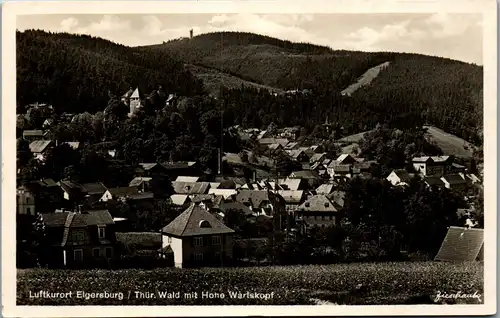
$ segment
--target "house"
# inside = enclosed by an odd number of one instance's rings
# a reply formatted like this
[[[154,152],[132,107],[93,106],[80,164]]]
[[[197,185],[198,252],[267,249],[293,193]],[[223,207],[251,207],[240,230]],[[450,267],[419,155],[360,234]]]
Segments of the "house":
[[[140,93],[137,87],[134,91],[131,86],[131,88],[123,95],[122,96],[121,101],[126,105],[129,107],[129,116],[131,116],[138,110],[143,106],[141,104]]]
[[[132,193],[127,196],[123,197],[124,201],[125,199],[132,211],[139,214],[150,213],[155,209],[155,200],[153,192],[138,192],[136,193]]]
[[[465,191],[467,188],[467,181],[458,174],[449,174],[444,176],[443,177],[442,175],[441,180],[446,188],[458,191]]]
[[[424,182],[427,187],[444,187],[445,185],[443,181],[442,182],[441,177],[435,176],[425,176],[423,179]]]
[[[439,250],[434,260],[437,261],[451,261],[455,262],[460,261],[474,261],[483,258],[482,252],[484,247],[484,229],[450,226]]]
[[[129,187],[136,187],[138,190],[139,191],[145,192],[150,190],[151,188],[152,177],[136,177],[129,183]]]
[[[286,138],[293,140],[296,140],[300,135],[300,133],[301,127],[297,126],[295,127],[285,127],[280,134],[281,137]]]
[[[305,190],[308,186],[307,180],[301,179],[285,178],[287,179],[280,179],[278,180],[280,187],[284,190],[294,190],[292,191],[299,190]]]
[[[42,127],[46,129],[47,128],[51,127],[52,126],[54,121],[52,120],[54,119],[48,118],[46,119],[45,120],[42,125]]]
[[[45,157],[46,152],[53,147],[53,142],[50,140],[37,140],[32,142],[31,142],[29,146],[30,150],[37,159],[43,161]]]
[[[278,143],[273,143],[268,145],[269,150],[272,151],[282,150],[284,149],[282,145]]]
[[[337,164],[340,165],[350,165],[355,163],[358,162],[354,157],[349,154],[341,154],[336,160]]]
[[[193,204],[166,226],[162,230],[162,246],[163,250],[172,250],[174,259],[175,266],[179,268],[203,266],[223,266],[231,263],[233,256],[232,252],[233,248],[233,237],[234,231],[225,225],[214,216],[198,205]]]
[[[286,153],[293,159],[299,162],[309,162],[310,158],[309,157],[303,150],[299,148],[300,149],[287,150]]]
[[[316,188],[316,194],[321,195],[327,195],[333,192],[336,187],[336,184],[332,183],[326,183],[328,184],[323,184]]]
[[[180,194],[189,194],[187,195],[196,194],[207,194],[210,188],[210,183],[208,182],[189,182],[173,181],[172,183],[175,193]]]
[[[101,182],[98,182],[94,183],[88,183],[82,184],[83,189],[86,194],[87,199],[92,203],[100,201],[100,200],[104,194],[107,190],[106,186],[102,183]]]
[[[83,200],[87,194],[85,190],[81,184],[76,183],[69,180],[62,180],[58,182],[59,185],[63,191],[63,198],[66,200],[73,202],[79,202]]]
[[[41,179],[43,180],[32,181],[24,185],[34,197],[36,204],[36,213],[44,213],[53,212],[56,208],[64,206],[64,193],[62,189],[58,183],[51,179]]]
[[[109,266],[113,264],[115,254],[114,250],[116,241],[113,218],[108,210],[97,210],[99,211],[73,212],[61,212],[42,214],[42,221],[46,229],[47,251],[47,260],[50,267],[69,267],[76,268]]]
[[[185,194],[174,194],[170,196],[170,199],[173,205],[177,207],[186,208],[191,204],[191,199],[190,201],[189,195]]]
[[[409,173],[406,170],[402,169],[397,169],[392,171],[386,179],[394,186],[402,186],[407,185],[410,183],[411,177]]]
[[[340,215],[339,211],[331,201],[324,195],[315,195],[310,198],[300,205],[296,211],[296,216],[299,221],[303,222],[306,227],[314,226],[318,226],[322,227],[339,224],[340,220]]]
[[[16,194],[17,202],[17,215],[29,215],[33,216],[36,215],[35,204],[35,198],[34,194],[30,191],[28,187],[24,186],[21,186],[17,188],[17,196]]]
[[[196,176],[178,176],[175,181],[180,182],[198,182],[200,178]]]
[[[279,195],[283,198],[283,199],[285,203],[285,207],[286,211],[291,212],[293,212],[298,209],[298,208],[305,200],[305,192],[302,190],[295,190],[297,191],[289,190],[278,191],[280,190],[274,192]]]
[[[437,176],[441,176],[446,173],[449,168],[447,167],[451,165],[451,156],[432,156],[434,157],[426,156],[422,157],[415,157],[412,161],[414,169],[420,174],[424,176],[431,176],[435,175]]]
[[[252,217],[254,213],[249,207],[244,204],[240,202],[221,202],[218,207],[219,215],[223,217],[224,217],[227,212],[233,210],[242,212],[247,218],[251,218]]]
[[[209,212],[212,207],[213,207],[213,203],[215,198],[215,195],[211,194],[196,194],[194,195],[190,195],[189,197],[192,203],[193,203],[200,206]]]
[[[160,173],[166,173],[166,170],[163,165],[162,165],[158,163],[139,163],[138,167],[136,168],[136,172],[137,176],[146,177],[153,177],[155,174]]]
[[[264,131],[260,131],[257,135],[257,139],[259,140],[259,144],[261,139],[267,138],[271,136],[270,132],[266,130],[262,130]]]
[[[23,139],[27,140],[28,141],[42,140],[44,136],[43,131],[41,130],[24,130],[23,133]]]
[[[248,190],[244,189],[238,191],[238,193],[235,197],[235,201],[243,204],[250,208],[257,215],[262,215],[273,216],[274,207],[272,203],[271,193],[266,190]]]
[[[351,178],[352,176],[352,165],[348,164],[340,164],[335,160],[328,165],[327,170],[328,173],[332,179],[338,179]]]
[[[100,200],[105,202],[109,200],[124,200],[124,199],[136,194],[139,193],[137,187],[119,187],[115,188],[111,188],[107,189],[103,195]]]
[[[224,197],[224,199],[228,199],[236,195],[239,192],[235,189],[218,189],[220,188],[215,189],[211,188],[208,193],[214,195],[220,195]]]
[[[61,144],[65,144],[69,146],[73,149],[76,150],[80,149],[81,143],[79,142],[64,142]]]
[[[310,157],[310,161],[308,161],[312,164],[318,163],[322,163],[326,158],[326,153],[315,153]]]
[[[301,146],[296,142],[290,142],[284,146],[284,150],[294,150],[299,148]]]
[[[306,181],[309,186],[310,187],[314,187],[318,186],[320,182],[319,177],[319,176],[315,171],[307,170],[304,170],[300,171],[295,171],[291,173],[288,177],[290,179],[301,179]]]

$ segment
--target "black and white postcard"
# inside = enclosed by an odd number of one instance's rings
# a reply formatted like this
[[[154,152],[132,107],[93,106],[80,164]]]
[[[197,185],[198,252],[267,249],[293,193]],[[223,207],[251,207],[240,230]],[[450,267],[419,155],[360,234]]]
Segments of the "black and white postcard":
[[[2,313],[6,317],[172,316],[377,315],[483,315],[496,313],[496,194],[497,22],[495,1],[388,2],[358,1],[220,1],[42,2],[6,3],[2,15]]]

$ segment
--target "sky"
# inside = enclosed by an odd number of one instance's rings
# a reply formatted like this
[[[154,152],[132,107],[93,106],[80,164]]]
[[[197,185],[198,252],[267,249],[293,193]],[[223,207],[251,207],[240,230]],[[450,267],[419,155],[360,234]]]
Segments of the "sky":
[[[449,58],[482,65],[483,61],[483,41],[482,18],[481,14],[448,13],[420,14],[284,14],[172,14],[150,15],[43,15],[17,16],[17,29],[21,31],[28,29],[42,29],[47,31],[86,34],[100,37],[129,46],[156,44],[176,38],[189,36],[189,30],[194,29],[194,35],[211,32],[224,31],[239,31],[252,32],[288,40],[324,45],[337,49],[368,51],[386,51],[418,53]]]

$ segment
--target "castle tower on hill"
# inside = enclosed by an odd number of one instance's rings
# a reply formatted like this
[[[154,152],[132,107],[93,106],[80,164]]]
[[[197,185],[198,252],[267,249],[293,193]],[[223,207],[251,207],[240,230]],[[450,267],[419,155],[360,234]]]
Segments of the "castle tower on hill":
[[[194,38],[193,37],[193,29],[190,29],[190,39]]]
[[[140,98],[140,94],[138,89],[137,87],[134,91],[132,88],[122,96],[122,102],[124,102],[128,107],[129,105],[129,116],[133,115],[138,109],[142,107]]]

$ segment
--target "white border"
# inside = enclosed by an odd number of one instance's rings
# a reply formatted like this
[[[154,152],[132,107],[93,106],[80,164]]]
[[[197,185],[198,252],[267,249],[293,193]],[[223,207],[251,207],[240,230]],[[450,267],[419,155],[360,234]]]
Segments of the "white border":
[[[292,0],[256,1],[244,0],[225,1],[168,1],[163,2],[141,1],[116,1],[82,2],[41,2],[7,3],[3,5],[2,22],[2,181],[2,307],[3,316],[55,317],[124,316],[208,316],[287,315],[291,316],[354,315],[487,315],[496,313],[496,218],[497,134],[496,130],[497,52],[497,9],[495,0],[448,1],[422,2],[417,1],[355,0],[322,1],[318,0],[298,1]],[[419,13],[445,12],[484,13],[483,53],[484,69],[484,110],[485,206],[485,235],[484,264],[485,274],[484,305],[465,305],[443,306],[430,305],[370,306],[164,306],[16,306],[15,233],[15,190],[16,170],[14,157],[16,152],[15,136],[16,82],[15,55],[16,15],[76,13],[81,14],[96,14],[111,13],[115,14],[222,13],[254,12],[259,13]]]

